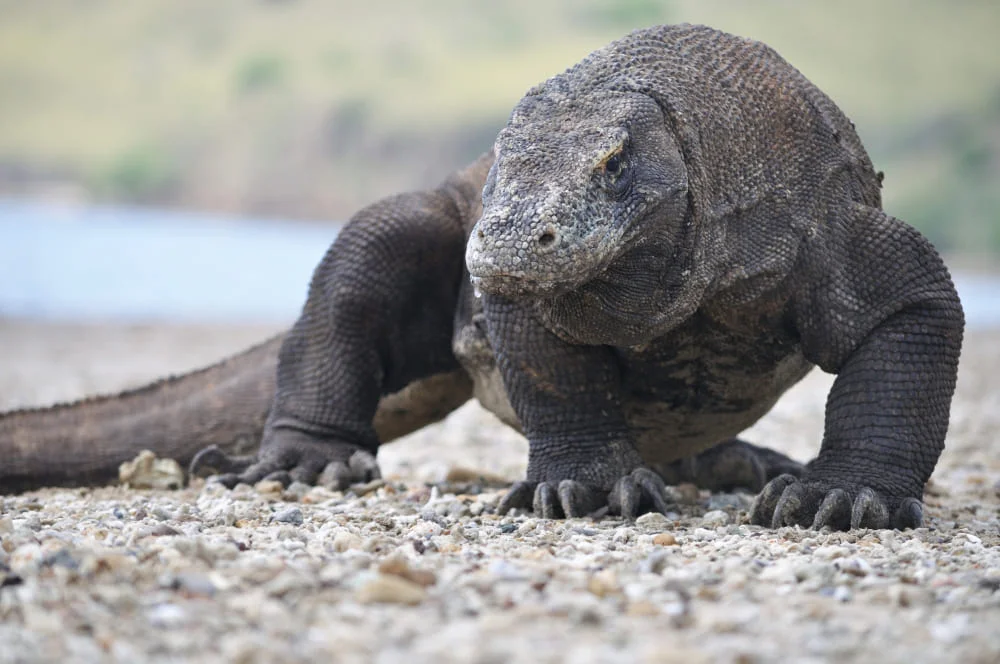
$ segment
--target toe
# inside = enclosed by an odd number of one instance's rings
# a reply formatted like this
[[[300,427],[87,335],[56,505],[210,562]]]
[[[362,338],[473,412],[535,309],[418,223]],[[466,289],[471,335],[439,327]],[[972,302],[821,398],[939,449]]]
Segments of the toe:
[[[222,451],[218,446],[212,445],[203,449],[196,454],[189,464],[188,473],[190,477],[202,477],[213,474],[241,474],[256,461],[255,455],[243,456],[231,456]]]
[[[638,483],[634,481],[631,475],[627,475],[617,481],[609,497],[609,506],[611,513],[620,515],[627,519],[634,520],[640,513],[642,498],[642,490]]]
[[[533,510],[537,516],[546,519],[559,519],[564,517],[557,490],[553,484],[548,482],[540,482],[537,487],[534,494],[533,506]]]
[[[923,522],[923,506],[921,502],[914,498],[910,497],[903,500],[895,512],[893,519],[893,526],[898,529],[917,528],[921,527]]]
[[[315,484],[320,473],[323,469],[322,464],[310,463],[303,463],[291,469],[288,473],[291,482],[299,482],[310,485]]]
[[[281,483],[283,487],[287,487],[292,482],[292,477],[288,471],[283,469],[274,471],[266,475],[263,479],[267,481],[275,481]]]
[[[327,464],[316,479],[316,484],[335,491],[342,491],[348,488],[352,482],[352,472],[346,463],[342,461],[335,461]]]
[[[865,528],[878,529],[887,528],[889,524],[889,515],[887,507],[883,499],[871,488],[865,487],[859,491],[854,501],[851,517],[851,528]]]
[[[261,461],[250,466],[242,473],[238,475],[238,482],[246,484],[253,485],[275,473],[283,469],[277,464],[269,461]]]
[[[750,513],[750,520],[753,525],[771,526],[777,505],[787,487],[796,482],[797,478],[790,474],[783,474],[770,481],[755,499],[752,505]]]
[[[809,525],[806,519],[808,511],[806,489],[802,484],[796,482],[789,485],[782,493],[776,505],[772,519],[771,527],[776,529],[784,526]]]
[[[596,491],[574,480],[563,480],[559,483],[557,491],[560,505],[567,518],[585,517],[600,508],[606,503],[606,497],[602,492]]]
[[[500,515],[504,515],[514,509],[527,509],[531,507],[533,499],[535,493],[536,483],[523,481],[515,483],[501,500],[498,506],[497,510]]]
[[[380,470],[374,455],[367,451],[363,450],[358,450],[351,455],[348,462],[348,466],[356,481],[361,482],[367,482],[381,478]]]
[[[817,511],[813,521],[812,528],[818,530],[824,527],[829,527],[834,530],[846,530],[850,528],[852,507],[850,498],[845,490],[837,488],[827,493]]]
[[[640,487],[642,495],[642,509],[647,512],[653,511],[664,514],[669,510],[669,504],[666,498],[666,487],[664,481],[657,473],[645,468],[639,468],[631,474]]]

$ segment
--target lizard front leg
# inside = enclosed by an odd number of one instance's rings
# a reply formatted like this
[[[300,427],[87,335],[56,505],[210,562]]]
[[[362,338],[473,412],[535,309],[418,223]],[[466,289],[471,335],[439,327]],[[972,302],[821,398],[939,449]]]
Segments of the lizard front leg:
[[[803,269],[797,273],[796,320],[806,356],[825,370],[838,375],[827,401],[824,441],[818,458],[809,463],[801,479],[786,474],[771,481],[757,499],[750,515],[753,523],[775,527],[795,524],[814,527],[853,528],[917,527],[922,523],[922,492],[944,446],[951,398],[955,387],[963,327],[962,308],[947,271],[932,247],[918,232],[877,209],[855,206],[845,217],[823,229],[802,257]]]
[[[222,484],[254,483],[262,479],[324,484],[338,489],[380,476],[375,457],[381,439],[374,423],[380,400],[420,380],[454,373],[454,393],[441,406],[455,408],[471,395],[471,384],[460,372],[451,348],[454,311],[463,274],[464,231],[461,214],[452,197],[437,191],[401,195],[381,201],[360,212],[344,228],[314,274],[304,311],[283,343],[278,360],[277,387],[257,458],[227,459],[208,449],[194,463],[222,469]]]
[[[665,485],[658,475],[645,467],[636,449],[621,407],[619,369],[613,353],[607,347],[570,344],[543,327],[529,306],[489,294],[483,303],[488,332],[508,394],[529,443],[529,460],[526,480],[515,484],[499,506],[502,514],[514,508],[530,508],[544,518],[578,517],[608,505],[611,512],[632,518],[645,511],[666,512]]]

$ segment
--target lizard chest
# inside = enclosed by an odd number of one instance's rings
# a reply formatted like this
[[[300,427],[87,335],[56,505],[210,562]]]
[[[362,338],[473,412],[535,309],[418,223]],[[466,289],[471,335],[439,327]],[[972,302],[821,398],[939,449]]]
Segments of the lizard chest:
[[[742,432],[770,410],[781,394],[803,377],[813,366],[803,357],[795,339],[766,329],[752,334],[738,334],[697,315],[669,333],[641,347],[615,349],[622,375],[621,394],[622,406],[641,455],[649,463],[664,463],[689,456]],[[481,306],[470,294],[459,303],[452,346],[458,361],[472,378],[476,400],[505,423],[520,431],[518,416],[510,404],[484,324]]]
[[[761,331],[755,334],[739,334],[710,324],[698,316],[645,347],[618,350],[622,371],[623,408],[641,454],[648,463],[667,462],[695,454],[723,440],[737,435],[767,413],[782,394],[807,374],[813,365],[803,357],[796,340],[772,331]]]

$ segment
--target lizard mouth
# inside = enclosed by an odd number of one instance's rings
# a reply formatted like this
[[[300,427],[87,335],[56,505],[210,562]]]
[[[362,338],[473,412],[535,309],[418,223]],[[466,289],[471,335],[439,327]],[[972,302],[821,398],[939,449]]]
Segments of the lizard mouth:
[[[556,296],[562,293],[572,290],[572,284],[562,284],[550,281],[544,281],[518,275],[497,273],[486,276],[470,276],[471,283],[477,296],[483,293],[505,297],[509,299],[541,299]]]

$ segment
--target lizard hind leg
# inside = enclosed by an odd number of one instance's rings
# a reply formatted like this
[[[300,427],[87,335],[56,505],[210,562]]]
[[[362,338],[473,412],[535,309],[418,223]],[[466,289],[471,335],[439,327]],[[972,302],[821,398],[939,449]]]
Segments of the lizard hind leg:
[[[722,442],[696,455],[667,464],[658,465],[655,469],[668,484],[692,483],[700,488],[715,491],[729,491],[741,488],[758,493],[771,480],[781,475],[800,476],[804,469],[803,465],[778,451],[755,445],[738,438],[734,438]]]

